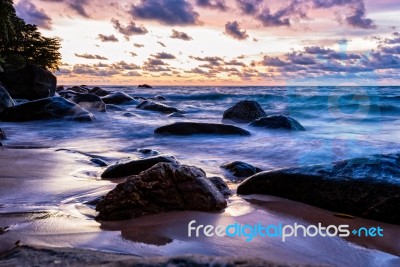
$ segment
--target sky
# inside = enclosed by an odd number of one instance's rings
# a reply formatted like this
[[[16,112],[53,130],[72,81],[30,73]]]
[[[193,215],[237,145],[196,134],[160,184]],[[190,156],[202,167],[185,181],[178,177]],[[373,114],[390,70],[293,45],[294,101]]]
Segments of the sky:
[[[15,0],[14,5],[18,15],[28,23],[36,24],[45,37],[58,37],[61,41],[62,64],[56,73],[59,84],[116,85],[133,85],[145,83],[156,85],[238,85],[284,85],[400,85],[400,0],[286,0],[274,1],[252,0],[40,0]]]

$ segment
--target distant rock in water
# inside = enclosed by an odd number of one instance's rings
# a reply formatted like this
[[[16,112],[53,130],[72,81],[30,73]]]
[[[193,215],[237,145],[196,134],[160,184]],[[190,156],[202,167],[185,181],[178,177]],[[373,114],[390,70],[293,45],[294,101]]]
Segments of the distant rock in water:
[[[89,89],[87,87],[83,86],[74,86],[66,89],[69,91],[72,91],[76,93],[84,94],[89,93]]]
[[[175,118],[173,117],[178,118],[184,118],[185,117],[182,113],[178,112],[176,112],[169,114],[168,117]]]
[[[228,186],[223,180],[221,177],[211,177],[209,178],[208,178],[214,185],[218,190],[219,191],[223,194],[225,198],[227,198],[232,195],[232,193]]]
[[[90,94],[93,94],[101,97],[106,96],[110,94],[111,93],[99,87],[95,87],[90,90],[89,91]]]
[[[125,111],[127,110],[122,107],[112,104],[106,104],[106,110],[111,111]]]
[[[109,165],[107,162],[102,159],[98,158],[93,158],[89,160],[91,161],[91,162],[101,167],[105,167]]]
[[[106,112],[106,106],[105,104],[100,97],[93,94],[76,94],[72,96],[72,97],[67,100],[69,100],[88,110],[94,110],[102,112]]]
[[[153,111],[164,113],[172,113],[177,112],[181,113],[184,112],[180,110],[174,107],[173,107],[163,104],[147,100],[144,100],[135,108],[139,109]]]
[[[124,177],[132,175],[136,175],[143,171],[148,169],[160,162],[173,163],[178,164],[178,161],[174,157],[170,156],[158,156],[154,157],[151,157],[143,159],[129,161],[129,162],[115,164],[109,167],[102,173],[101,178],[115,178]]]
[[[242,123],[248,123],[254,121],[254,120],[267,115],[260,105],[255,101],[245,100],[244,100],[235,104],[235,105],[228,109],[223,113],[223,121],[227,121],[225,120],[232,121]]]
[[[218,190],[211,181],[207,179],[205,172],[199,168],[185,165],[181,165],[170,163],[160,163],[147,170],[142,172],[138,175],[129,177],[126,182],[119,184],[111,191],[97,204],[96,209],[99,213],[96,219],[101,220],[121,220],[135,218],[148,214],[152,214],[174,210],[196,210],[213,212],[223,210],[227,205],[225,198]]]
[[[15,103],[11,97],[6,89],[0,84],[0,112],[4,110],[6,108],[11,107],[15,105]]]
[[[240,161],[235,161],[221,165],[221,169],[222,168],[230,172],[230,173],[236,177],[241,178],[246,178],[262,171],[262,170],[247,163]]]
[[[4,84],[12,98],[17,99],[27,99],[32,100],[54,96],[56,89],[57,79],[52,73],[37,66],[29,64],[27,64],[24,68],[16,70],[12,70],[4,72],[0,72],[0,81]]]
[[[160,95],[156,95],[153,99],[157,101],[166,101],[166,98],[165,97]]]
[[[8,108],[4,110],[0,113],[0,120],[7,121],[16,121],[14,122],[23,121],[41,120],[54,119],[64,119],[80,121],[91,121],[95,119],[94,115],[77,105],[61,97],[50,97],[52,98],[47,98],[28,102]]]
[[[250,126],[257,127],[261,127],[271,129],[281,129],[292,130],[305,131],[305,129],[298,121],[293,118],[287,116],[281,115],[273,115],[265,117],[264,117],[257,119],[250,124]]]
[[[151,149],[147,149],[143,148],[144,149],[138,149],[137,151],[147,156],[154,156],[161,155],[159,154],[161,153],[156,150]]]
[[[0,140],[5,140],[7,137],[3,130],[0,128]]]
[[[390,223],[400,224],[400,154],[390,154],[386,155],[375,155],[336,162],[328,164],[321,164],[259,173],[245,180],[237,189],[237,194],[264,194],[277,196],[305,203],[330,210]]]
[[[207,123],[185,122],[176,122],[176,123],[164,126],[157,128],[154,132],[155,134],[166,135],[179,135],[183,136],[199,134],[204,134],[225,135],[234,135],[247,136],[251,134],[248,131],[232,125],[219,124]]]
[[[124,104],[135,100],[130,96],[124,93],[120,92],[116,92],[108,95],[104,97],[102,97],[103,102],[107,104],[114,104],[118,105],[119,104]]]
[[[139,87],[137,88],[151,88],[153,87],[147,84],[142,84],[137,86]]]

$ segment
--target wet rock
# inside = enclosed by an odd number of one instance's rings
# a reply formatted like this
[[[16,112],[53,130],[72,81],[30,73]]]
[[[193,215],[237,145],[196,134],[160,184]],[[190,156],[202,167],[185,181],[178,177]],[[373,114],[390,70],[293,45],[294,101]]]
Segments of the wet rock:
[[[104,97],[102,97],[103,102],[107,104],[117,104],[115,105],[128,103],[130,102],[135,100],[134,99],[128,95],[124,93],[120,92],[116,92],[108,95]]]
[[[16,70],[12,70],[0,73],[0,80],[6,88],[11,97],[15,99],[17,98],[33,100],[43,98],[54,96],[56,89],[57,79],[52,73],[37,66],[29,64],[27,64],[24,68]]]
[[[374,155],[331,163],[307,166],[259,173],[245,180],[238,188],[237,194],[265,194],[277,196],[305,203],[337,212],[344,213],[390,223],[400,224],[400,154],[390,154],[386,155]]]
[[[22,104],[7,108],[0,113],[0,120],[7,121],[12,121],[16,122],[21,121],[44,120],[51,119],[64,119],[80,121],[91,121],[95,119],[94,115],[77,105],[61,97],[53,97],[27,102]]]
[[[255,101],[245,100],[237,103],[233,106],[225,111],[223,114],[223,121],[231,121],[243,123],[248,123],[253,121],[259,118],[267,115],[260,105]]]
[[[96,206],[96,210],[99,211],[98,220],[121,220],[139,217],[148,214],[152,214],[174,210],[184,210],[219,211],[223,210],[227,205],[226,201],[224,197],[207,177],[204,171],[196,167],[181,165],[170,163],[160,163],[147,170],[142,172],[138,175],[129,177],[126,182],[119,184],[111,191],[106,195],[104,199]]]
[[[89,92],[89,89],[84,86],[74,86],[69,88],[66,90],[72,91],[76,93],[85,94]]]
[[[305,129],[298,121],[293,118],[287,116],[281,115],[270,115],[272,116],[263,117],[256,120],[251,123],[250,126],[257,127],[261,127],[271,129],[283,129],[290,130],[305,131]]]
[[[3,130],[0,128],[0,140],[5,140],[7,137]]]
[[[221,177],[211,177],[209,178],[208,178],[214,185],[219,191],[220,193],[224,195],[225,198],[227,198],[233,194],[227,185]]]
[[[112,104],[106,104],[106,110],[111,111],[124,111],[127,110],[119,106]]]
[[[0,84],[0,112],[6,108],[10,107],[15,105],[15,103],[11,97],[6,89]]]
[[[91,161],[91,162],[101,167],[105,167],[109,165],[107,162],[102,159],[98,158],[93,158],[89,160]]]
[[[160,95],[156,95],[153,99],[157,101],[166,101],[166,98],[165,97]]]
[[[71,97],[71,98],[67,99],[69,100],[88,110],[93,110],[103,112],[107,111],[106,110],[106,105],[99,96],[97,96],[93,94],[76,94]]]
[[[103,178],[113,178],[124,177],[132,175],[136,175],[143,171],[148,169],[160,162],[173,163],[178,164],[177,160],[171,156],[158,156],[156,157],[151,157],[143,159],[135,160],[123,163],[118,163],[111,166],[106,169],[101,176]]]
[[[92,94],[102,97],[106,96],[110,94],[111,93],[99,87],[95,87],[90,90],[89,91],[90,94]]]
[[[262,170],[247,163],[240,161],[235,161],[221,165],[221,169],[222,168],[230,172],[230,173],[236,177],[241,178],[246,178],[262,171]]]
[[[154,134],[167,135],[180,135],[184,136],[187,135],[204,134],[227,135],[235,135],[246,136],[251,134],[248,131],[232,125],[219,124],[207,123],[185,122],[176,122],[176,123],[160,127],[155,130]]]
[[[137,151],[147,156],[155,156],[160,155],[160,152],[156,151],[158,150],[146,149],[138,149]]]
[[[153,87],[147,84],[142,84],[137,86],[139,87],[137,88],[151,88]]]
[[[122,115],[125,117],[137,117],[137,115],[131,112],[126,112]]]
[[[168,117],[182,118],[185,117],[182,113],[179,112],[175,112],[168,115]]]
[[[4,146],[3,145],[2,141],[1,143],[0,141],[0,147]]]
[[[164,113],[169,113],[180,112],[184,112],[182,111],[177,109],[177,108],[166,105],[159,103],[151,101],[146,100],[144,101],[143,101],[135,108],[139,109],[153,111]]]
[[[65,87],[63,86],[59,86],[56,88],[56,92],[64,91],[65,89]]]

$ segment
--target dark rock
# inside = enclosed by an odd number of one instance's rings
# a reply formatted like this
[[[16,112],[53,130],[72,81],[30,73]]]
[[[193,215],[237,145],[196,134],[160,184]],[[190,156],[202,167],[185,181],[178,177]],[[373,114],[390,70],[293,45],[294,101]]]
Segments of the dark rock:
[[[145,100],[141,102],[136,108],[144,110],[154,111],[164,113],[170,113],[179,112],[183,112],[173,107],[151,101]]]
[[[15,105],[15,104],[13,100],[6,89],[0,84],[0,112],[6,108],[10,107]]]
[[[99,96],[92,94],[76,94],[71,97],[71,98],[67,99],[88,110],[94,110],[102,112],[106,112],[106,106],[105,104]]]
[[[156,157],[152,157],[143,159],[135,160],[123,163],[118,163],[111,166],[106,169],[101,176],[103,178],[113,178],[124,177],[132,175],[136,175],[143,171],[144,171],[161,162],[174,163],[178,164],[177,160],[171,156],[158,156]]]
[[[122,115],[125,117],[136,117],[137,115],[131,112],[126,112]]]
[[[233,194],[227,185],[223,180],[221,177],[209,177],[211,178],[207,178],[211,181],[221,194],[223,194],[225,198],[227,198]]]
[[[84,203],[84,204],[92,206],[95,206],[103,200],[104,200],[105,196],[100,196],[92,200],[85,202]]]
[[[17,70],[12,70],[5,72],[0,73],[0,81],[4,84],[12,98],[17,98],[33,100],[43,98],[54,96],[56,89],[57,80],[55,76],[48,71],[34,65],[28,64],[24,68]]]
[[[128,95],[124,93],[120,92],[116,92],[108,95],[104,97],[102,97],[103,102],[107,104],[117,104],[115,105],[127,103],[133,101],[134,99]]]
[[[248,123],[254,121],[254,120],[267,115],[260,105],[255,101],[244,100],[237,103],[233,106],[225,111],[223,114],[223,121],[225,120],[243,123]]]
[[[0,141],[0,147],[4,146],[3,145],[2,141],[1,143]]]
[[[119,106],[112,104],[106,104],[106,110],[111,111],[124,111],[127,110]]]
[[[66,119],[80,121],[91,121],[94,119],[94,115],[77,105],[61,97],[53,97],[27,102],[22,104],[7,108],[0,113],[0,120],[7,121],[28,121],[35,120],[58,119]]]
[[[169,114],[168,117],[172,117],[181,118],[185,117],[182,113],[178,112],[176,112]]]
[[[257,127],[262,127],[270,129],[281,129],[292,130],[305,131],[305,128],[296,120],[290,117],[282,115],[273,115],[271,116],[263,117],[256,120],[251,123],[250,126]]]
[[[134,96],[133,98],[136,100],[141,100],[139,101],[146,100],[147,100],[147,98],[139,96]]]
[[[0,140],[5,140],[7,137],[3,130],[0,128]]]
[[[148,214],[152,214],[174,210],[222,211],[227,205],[226,201],[224,197],[207,177],[204,171],[196,167],[181,165],[170,163],[159,163],[148,170],[142,172],[138,175],[129,177],[126,182],[117,185],[116,188],[109,192],[101,202],[97,205],[96,210],[99,211],[98,220],[121,220],[139,217]]]
[[[99,158],[94,158],[90,159],[91,162],[101,167],[105,167],[109,165],[107,162]]]
[[[147,84],[142,84],[137,86],[139,87],[137,88],[151,88],[153,87]]]
[[[110,94],[111,93],[99,87],[96,87],[92,88],[90,91],[89,89],[89,93],[96,95],[101,97],[106,96]]]
[[[81,86],[74,86],[72,87],[67,89],[67,90],[82,94],[85,94],[89,92],[89,89],[85,87]]]
[[[65,87],[63,86],[59,86],[56,88],[56,92],[59,92],[65,90]]]
[[[251,134],[248,131],[232,125],[218,124],[207,123],[185,122],[176,122],[176,123],[160,127],[155,130],[155,134],[168,135],[186,135],[205,134],[228,135],[234,135],[247,136]]]
[[[160,95],[156,95],[153,99],[159,101],[166,101],[166,98],[165,97]]]
[[[146,149],[138,149],[137,151],[147,156],[155,156],[160,155],[160,152],[156,151],[158,150]]]
[[[235,161],[221,165],[221,169],[222,168],[228,171],[233,175],[240,178],[246,178],[257,173],[262,171],[262,170],[247,163],[239,161]]]
[[[245,180],[238,188],[237,194],[264,194],[273,195],[305,203],[333,211],[396,224],[400,224],[400,154],[389,154],[387,155],[376,155],[331,163],[307,166],[259,173]]]

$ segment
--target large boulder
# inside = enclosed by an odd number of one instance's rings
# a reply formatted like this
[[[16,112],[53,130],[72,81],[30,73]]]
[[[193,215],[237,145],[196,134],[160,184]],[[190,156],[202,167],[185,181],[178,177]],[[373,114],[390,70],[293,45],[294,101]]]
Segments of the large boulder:
[[[166,135],[179,135],[183,136],[199,134],[205,134],[226,135],[234,135],[247,136],[251,134],[248,131],[232,125],[219,124],[207,123],[185,122],[176,122],[176,123],[164,126],[157,128],[154,132],[155,134]]]
[[[184,210],[219,211],[223,210],[227,205],[225,198],[218,190],[211,181],[208,180],[204,171],[196,167],[181,165],[170,163],[160,163],[147,170],[142,172],[138,175],[129,177],[126,182],[119,184],[111,191],[97,204],[96,209],[99,213],[96,218],[99,220],[121,220],[139,217],[148,214],[152,214],[174,210]]]
[[[254,121],[254,120],[267,115],[260,105],[255,101],[245,100],[244,100],[237,103],[233,106],[226,110],[223,114],[223,121],[232,121],[242,123],[248,123]]]
[[[135,100],[130,96],[124,93],[120,92],[116,92],[106,95],[108,96],[102,97],[103,102],[107,104],[117,104],[115,105],[128,103]]]
[[[174,107],[173,107],[163,104],[151,101],[145,100],[144,100],[135,108],[139,109],[153,111],[170,114],[171,113],[177,112],[181,113],[184,112],[180,110]]]
[[[53,97],[23,103],[22,104],[7,108],[0,113],[0,120],[7,121],[11,121],[15,122],[22,121],[43,120],[50,119],[64,119],[82,121],[91,121],[94,119],[94,115],[77,105],[61,97]]]
[[[281,129],[290,130],[305,131],[305,129],[298,121],[293,118],[287,116],[281,115],[273,115],[265,117],[264,117],[257,119],[250,124],[250,126],[257,127],[261,127],[271,129]]]
[[[221,165],[221,169],[222,168],[228,171],[234,176],[240,178],[246,178],[262,171],[262,170],[247,163],[240,161],[235,161],[227,163]]]
[[[50,97],[55,95],[57,80],[55,76],[50,72],[34,65],[28,64],[24,68],[17,70],[12,70],[0,73],[0,80],[6,87],[9,93],[13,99],[27,99],[32,100]]]
[[[0,84],[0,112],[6,108],[10,107],[15,105],[15,104],[13,100],[6,89]]]
[[[106,96],[111,93],[99,87],[95,87],[93,88],[90,90],[89,89],[89,93],[96,95],[101,97]]]
[[[208,178],[221,193],[222,194],[223,194],[225,198],[230,198],[228,197],[232,195],[232,191],[230,190],[228,186],[221,177],[215,177],[217,176]]]
[[[328,164],[322,164],[264,172],[254,175],[243,182],[237,189],[237,194],[262,194],[273,195],[301,202],[334,211],[396,224],[400,224],[400,154],[389,154],[387,155],[375,155],[336,162]]]
[[[177,160],[171,156],[154,156],[156,157],[151,157],[143,159],[128,161],[130,162],[118,163],[113,165],[109,167],[102,173],[101,178],[115,178],[124,177],[132,175],[136,175],[143,171],[148,169],[157,164],[161,162],[170,163],[174,163],[178,164]]]
[[[92,94],[76,94],[71,97],[71,98],[67,99],[69,100],[88,110],[94,110],[102,112],[106,112],[106,105],[99,96]]]

